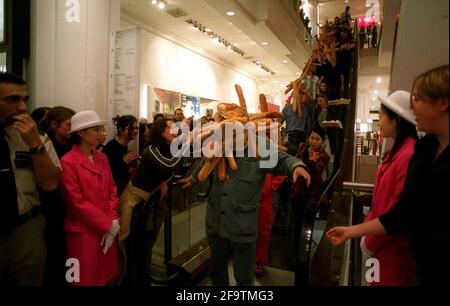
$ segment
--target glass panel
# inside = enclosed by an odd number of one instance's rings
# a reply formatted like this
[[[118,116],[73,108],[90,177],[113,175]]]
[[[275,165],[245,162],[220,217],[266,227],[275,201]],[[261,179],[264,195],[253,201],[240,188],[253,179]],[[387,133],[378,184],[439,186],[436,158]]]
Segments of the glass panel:
[[[2,52],[1,54],[0,52],[0,73],[3,73],[7,71],[7,54],[6,52]]]
[[[174,258],[187,251],[192,247],[206,238],[205,225],[205,218],[208,194],[209,192],[209,181],[203,184],[195,185],[189,190],[184,190],[178,185],[172,186],[170,190],[171,204],[171,234],[170,241],[167,242],[171,248],[171,257]],[[217,109],[218,102],[214,100],[181,93],[174,91],[148,86],[147,94],[148,109],[152,111],[152,117],[157,113],[163,113],[166,118],[173,118],[176,108],[182,108],[186,118],[192,117],[196,120],[205,115],[210,120]],[[165,247],[165,226],[163,225],[159,233],[158,238],[153,250],[152,267],[152,274],[155,276],[163,275],[165,270],[165,266],[164,262],[167,255]],[[186,177],[191,174],[195,166],[195,162],[200,160],[187,157],[185,157],[183,164],[183,175]]]

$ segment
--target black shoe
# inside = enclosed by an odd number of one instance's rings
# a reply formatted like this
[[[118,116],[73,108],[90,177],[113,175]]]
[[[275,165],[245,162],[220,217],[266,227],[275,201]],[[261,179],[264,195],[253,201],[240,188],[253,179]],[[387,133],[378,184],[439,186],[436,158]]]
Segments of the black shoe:
[[[264,266],[258,265],[256,265],[255,272],[255,277],[259,278],[264,276],[266,273],[266,269],[265,271]]]

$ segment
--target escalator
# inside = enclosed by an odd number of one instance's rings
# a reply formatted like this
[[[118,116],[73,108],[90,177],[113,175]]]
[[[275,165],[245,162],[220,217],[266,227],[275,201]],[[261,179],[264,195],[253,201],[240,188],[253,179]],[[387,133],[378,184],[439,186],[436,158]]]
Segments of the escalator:
[[[352,212],[349,203],[351,196],[343,191],[343,181],[353,181],[354,161],[354,136],[358,57],[355,50],[351,71],[349,76],[350,84],[349,91],[350,105],[339,106],[345,118],[344,125],[344,135],[339,145],[341,154],[337,163],[342,166],[334,169],[323,192],[317,201],[308,203],[302,217],[302,227],[297,250],[295,246],[292,215],[287,237],[283,237],[278,219],[275,220],[270,243],[269,273],[280,273],[285,276],[284,283],[274,283],[270,277],[257,279],[257,283],[264,285],[331,286],[342,284],[342,262],[345,262],[349,247],[341,246],[332,248],[324,236],[325,232],[334,225],[351,224]],[[170,191],[169,210],[154,248],[152,263],[152,280],[154,284],[163,285],[184,285],[205,284],[205,278],[210,254],[205,235],[206,192],[204,186],[187,191],[181,190],[180,186],[173,184]],[[324,205],[329,205],[328,217],[319,216],[319,208]]]

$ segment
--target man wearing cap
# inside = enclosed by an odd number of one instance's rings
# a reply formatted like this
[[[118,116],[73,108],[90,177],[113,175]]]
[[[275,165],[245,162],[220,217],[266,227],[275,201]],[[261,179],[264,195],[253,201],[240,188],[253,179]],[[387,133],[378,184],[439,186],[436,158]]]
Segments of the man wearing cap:
[[[42,284],[46,252],[44,233],[45,221],[41,214],[39,196],[37,188],[38,184],[44,191],[52,191],[57,189],[60,175],[59,162],[51,142],[45,143],[39,135],[38,129],[32,118],[25,113],[29,96],[24,79],[5,73],[0,75],[0,188],[1,192],[0,229],[0,285],[17,286],[38,286]]]
[[[108,160],[105,154],[96,150],[106,121],[101,120],[94,111],[83,111],[74,115],[71,120],[71,129],[72,139],[75,144],[70,152],[60,160],[65,174],[61,179],[61,190],[66,206],[66,213],[64,226],[66,234],[66,252],[68,259],[72,259],[75,264],[74,276],[66,280],[73,285],[82,286],[98,286],[105,285],[117,277],[119,270],[118,256],[116,244],[116,237],[120,229],[119,223],[117,190],[113,179]]]

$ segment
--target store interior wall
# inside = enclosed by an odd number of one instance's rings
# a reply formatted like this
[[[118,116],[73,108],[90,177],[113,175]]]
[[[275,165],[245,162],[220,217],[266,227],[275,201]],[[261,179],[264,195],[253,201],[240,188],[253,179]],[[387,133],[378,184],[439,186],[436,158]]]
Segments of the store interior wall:
[[[431,68],[448,63],[449,45],[448,9],[449,5],[449,0],[433,0],[429,1],[417,0],[402,0],[401,5],[398,32],[394,55],[390,88],[391,92],[398,90],[411,90],[412,83],[415,77]]]
[[[109,56],[110,33],[120,27],[120,0],[81,0],[71,1],[49,0],[31,1],[31,54],[28,69],[31,103],[35,107],[64,105],[77,111],[86,110],[94,110],[103,118],[107,118],[108,96]]]
[[[168,40],[141,28],[140,41],[140,54],[141,86],[143,93],[141,97],[141,109],[147,109],[147,117],[151,117],[154,110],[154,105],[152,105],[151,91],[147,90],[148,86],[182,93],[187,95],[225,102],[240,103],[233,85],[238,84],[242,87],[246,99],[249,112],[257,112],[259,108],[256,80],[240,73],[211,59],[190,50],[174,42]],[[120,24],[123,29],[134,25],[122,19]]]

